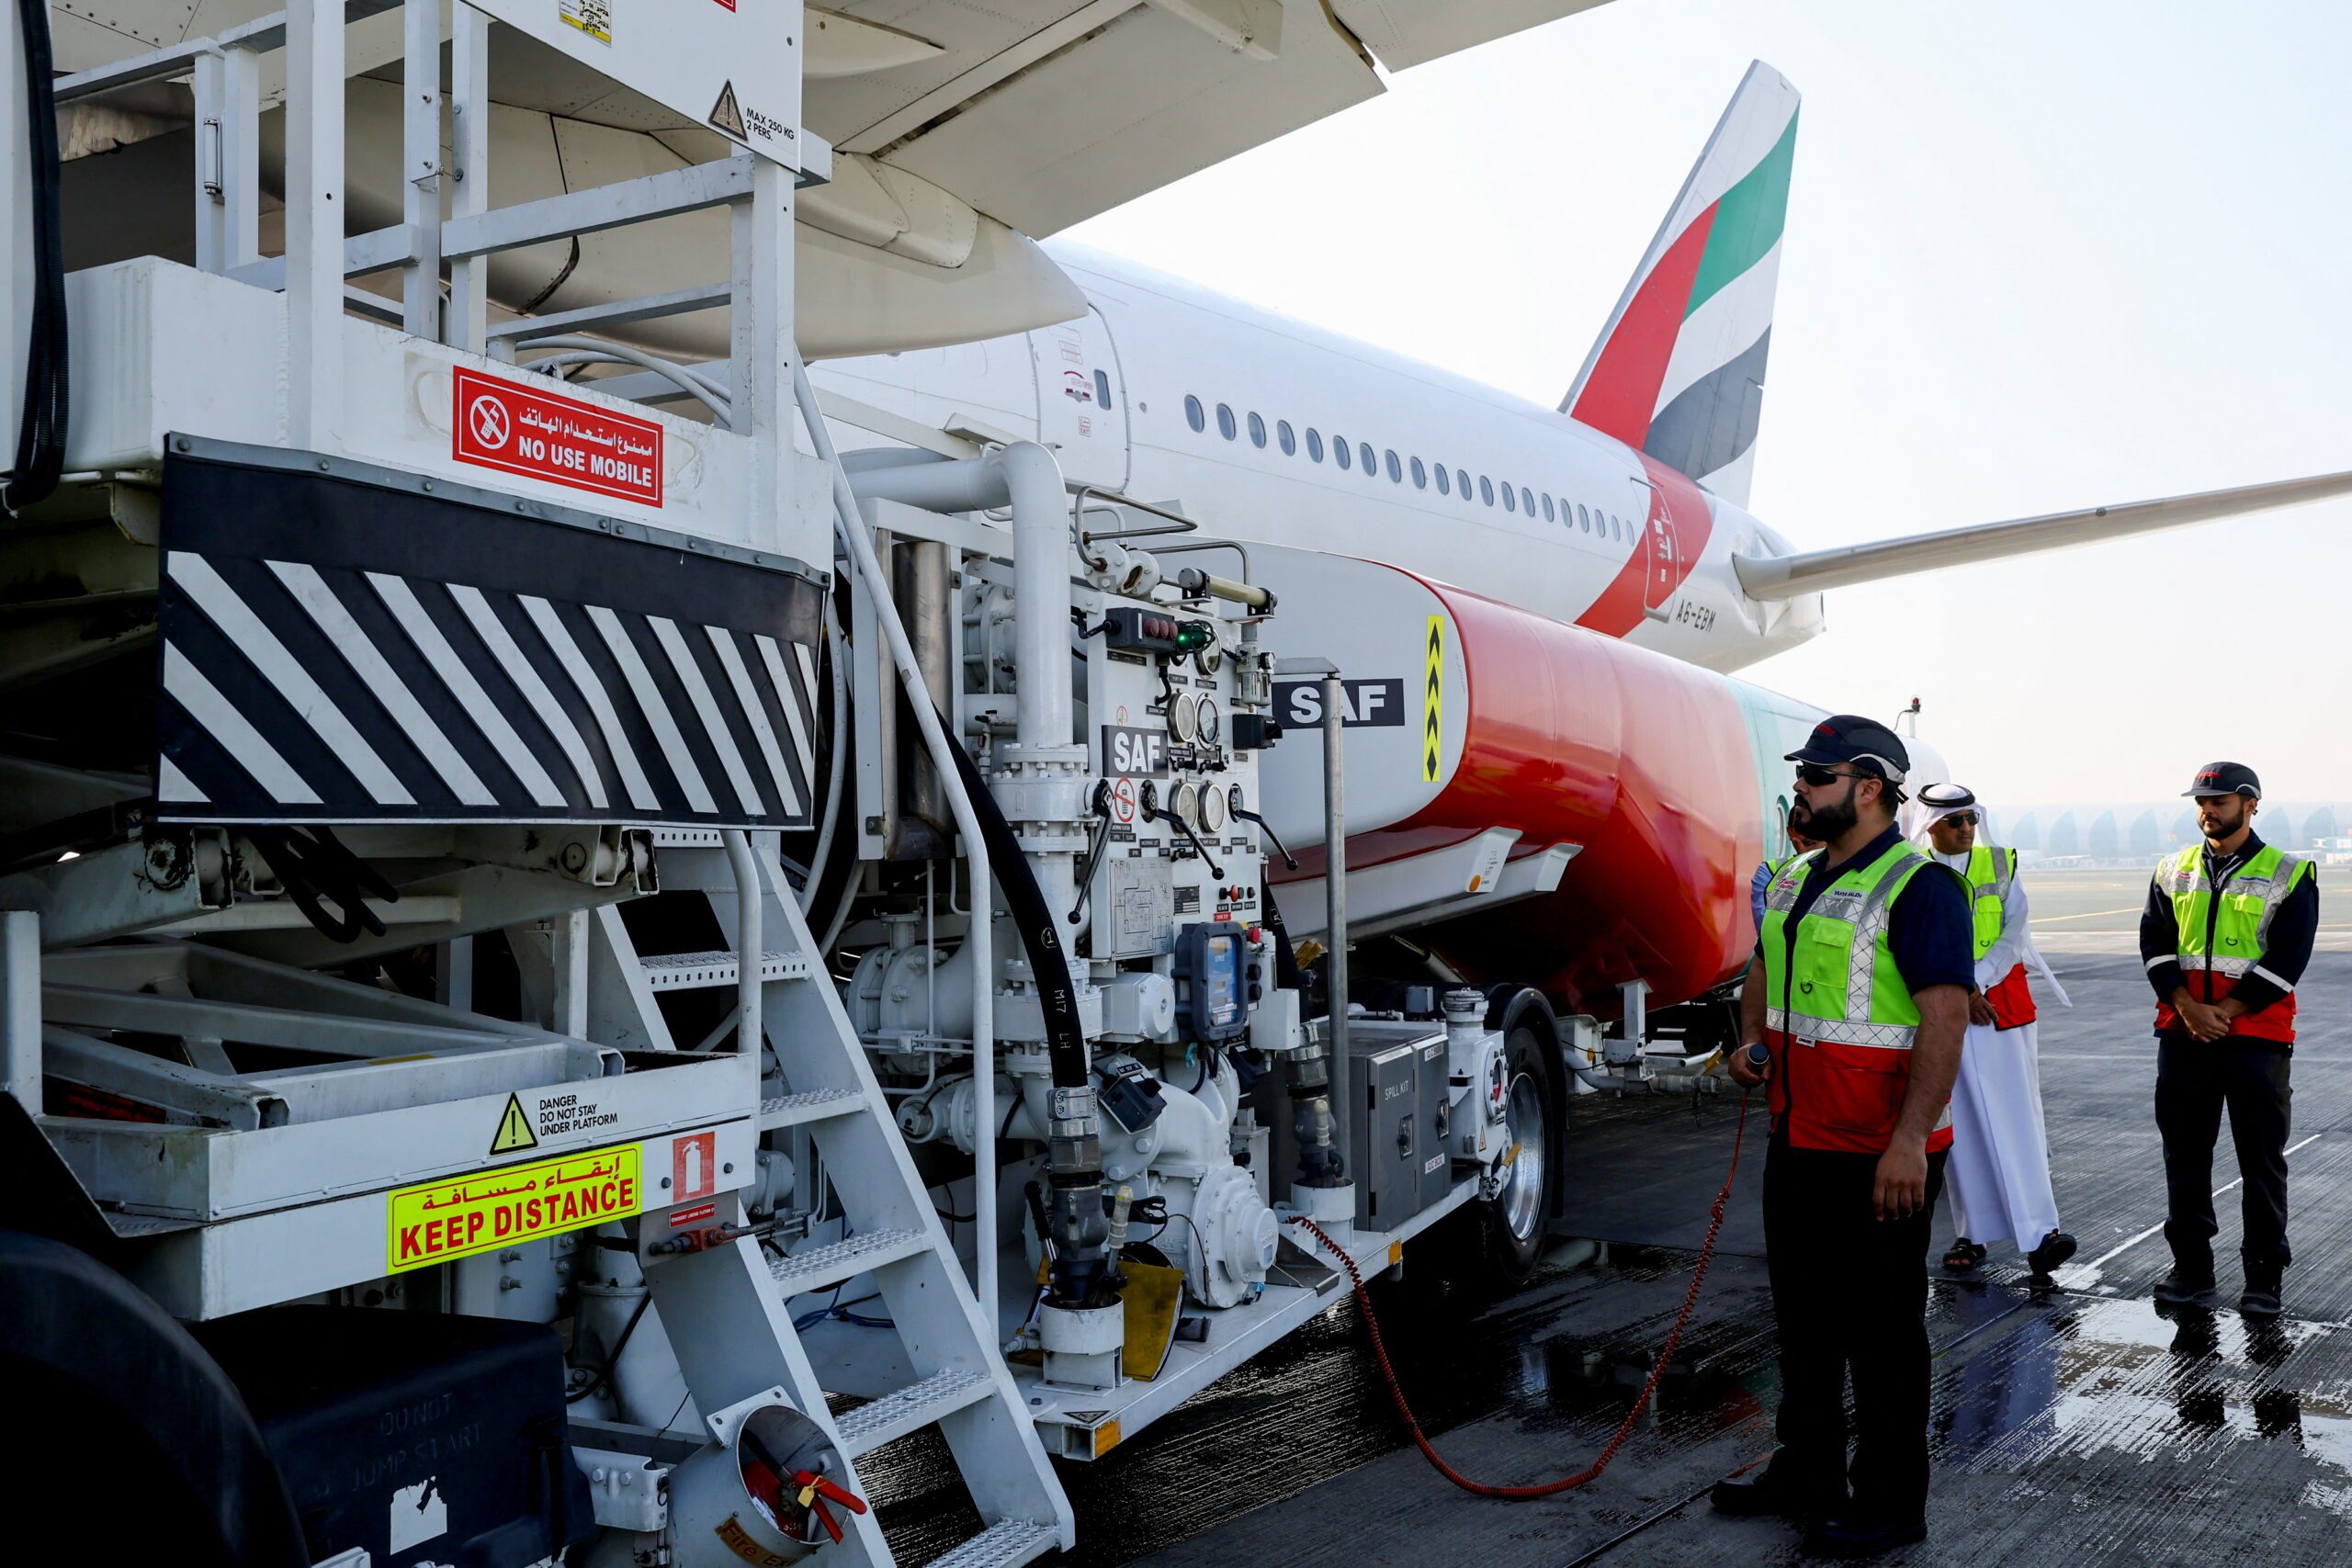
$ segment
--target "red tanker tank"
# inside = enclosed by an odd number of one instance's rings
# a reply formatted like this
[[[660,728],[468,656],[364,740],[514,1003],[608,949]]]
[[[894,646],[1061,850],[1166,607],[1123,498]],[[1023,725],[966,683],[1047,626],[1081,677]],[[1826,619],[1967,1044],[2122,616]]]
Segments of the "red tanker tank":
[[[1821,711],[1662,655],[1386,566],[1316,557],[1310,593],[1300,552],[1283,552],[1272,575],[1297,585],[1281,603],[1284,647],[1331,657],[1348,682],[1346,784],[1351,908],[1373,888],[1366,925],[1400,902],[1430,914],[1410,931],[1473,981],[1516,981],[1537,985],[1568,1010],[1613,1014],[1620,984],[1647,981],[1653,1006],[1690,999],[1739,972],[1753,944],[1748,877],[1784,809],[1783,762]],[[1313,693],[1292,682],[1281,693],[1290,733],[1266,761],[1266,788],[1274,820],[1305,839],[1319,838],[1320,735],[1300,725],[1320,716]],[[1419,865],[1437,885],[1465,863],[1447,850],[1514,833],[1506,856],[1515,865],[1564,845],[1575,852],[1549,890],[1482,899],[1476,885],[1402,892]],[[1319,926],[1314,888],[1297,888],[1298,925]],[[1320,850],[1301,852],[1296,882],[1320,883]],[[1414,670],[1396,715],[1391,671]]]

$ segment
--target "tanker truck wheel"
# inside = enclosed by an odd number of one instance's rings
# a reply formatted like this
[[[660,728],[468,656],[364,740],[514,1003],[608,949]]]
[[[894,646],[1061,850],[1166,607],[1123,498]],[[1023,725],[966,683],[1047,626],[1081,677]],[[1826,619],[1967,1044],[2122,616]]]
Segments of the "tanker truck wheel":
[[[115,1270],[62,1241],[0,1230],[0,1384],[28,1424],[9,1479],[18,1496],[34,1500],[65,1543],[56,1562],[127,1562],[160,1553],[188,1568],[300,1568],[311,1561],[284,1482],[234,1384],[181,1325]]]
[[[1564,1100],[1562,1072],[1552,1012],[1541,993],[1530,988],[1494,991],[1488,1023],[1503,1031],[1506,1042],[1506,1115],[1518,1150],[1494,1199],[1467,1204],[1428,1234],[1418,1275],[1423,1282],[1487,1293],[1514,1290],[1532,1278],[1544,1248],[1548,1222],[1557,1206]],[[1416,1267],[1408,1264],[1407,1280],[1416,1278]]]
[[[1549,1015],[1515,1021],[1507,1036],[1507,1121],[1518,1149],[1495,1199],[1474,1206],[1470,1213],[1480,1222],[1482,1269],[1492,1285],[1508,1288],[1522,1284],[1532,1276],[1544,1249],[1548,1219],[1554,1209],[1559,1166],[1558,1046],[1544,1032]]]

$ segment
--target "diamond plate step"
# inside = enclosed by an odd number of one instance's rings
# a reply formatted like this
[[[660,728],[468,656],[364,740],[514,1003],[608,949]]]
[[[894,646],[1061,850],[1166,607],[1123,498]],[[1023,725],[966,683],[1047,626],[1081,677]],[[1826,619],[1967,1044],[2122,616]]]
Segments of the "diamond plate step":
[[[855,1459],[979,1401],[990,1392],[992,1380],[989,1374],[975,1371],[946,1370],[847,1413],[837,1422],[842,1446]]]
[[[1057,1528],[1024,1519],[1002,1519],[991,1525],[980,1534],[971,1538],[933,1561],[932,1568],[1015,1568],[1059,1547]]]
[[[926,1252],[929,1245],[924,1233],[909,1230],[881,1230],[790,1255],[771,1264],[771,1272],[786,1299],[847,1280],[860,1274]]]
[[[860,1108],[864,1098],[860,1090],[842,1089],[828,1089],[769,1097],[763,1101],[759,1125],[762,1131],[775,1131],[826,1118],[848,1114]]]
[[[648,987],[655,991],[711,988],[736,985],[739,972],[738,958],[732,950],[713,950],[641,957],[640,964]],[[805,979],[810,972],[807,960],[799,954],[768,951],[763,954],[761,972],[763,980]]]

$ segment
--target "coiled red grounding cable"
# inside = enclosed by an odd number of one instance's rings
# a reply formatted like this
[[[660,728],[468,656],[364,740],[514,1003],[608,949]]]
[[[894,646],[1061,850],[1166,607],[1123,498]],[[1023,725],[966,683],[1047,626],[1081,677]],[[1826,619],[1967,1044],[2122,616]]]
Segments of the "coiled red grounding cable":
[[[1540,1485],[1500,1486],[1472,1480],[1453,1468],[1434,1449],[1411,1411],[1389,1358],[1362,1274],[1352,1258],[1313,1221],[1303,1215],[1286,1215],[1284,1223],[1300,1226],[1316,1236],[1346,1270],[1361,1307],[1372,1350],[1394,1403],[1421,1453],[1443,1477],[1463,1490],[1480,1496],[1516,1501],[1546,1497],[1589,1483],[1604,1472],[1648,1405],[1694,1308],[1713,1255],[1738,1167],[1749,1100],[1743,1094],[1731,1163],[1724,1185],[1711,1206],[1711,1221],[1698,1254],[1686,1296],[1645,1382],[1621,1425],[1589,1469]]]

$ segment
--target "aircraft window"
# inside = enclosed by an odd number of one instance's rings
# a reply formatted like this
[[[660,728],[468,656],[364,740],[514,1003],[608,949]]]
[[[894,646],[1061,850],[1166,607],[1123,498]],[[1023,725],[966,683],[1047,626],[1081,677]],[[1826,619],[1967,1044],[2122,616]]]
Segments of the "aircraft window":
[[[1282,452],[1286,456],[1295,455],[1296,451],[1296,440],[1293,428],[1287,421],[1278,421],[1276,426],[1277,439]]]
[[[1582,531],[1590,533],[1590,517],[1582,504],[1578,504],[1576,508],[1577,525]]]
[[[1202,402],[1196,396],[1188,394],[1184,400],[1185,416],[1190,428],[1196,433],[1204,432],[1205,425],[1204,412]]]
[[[1457,488],[1462,498],[1467,502],[1472,497],[1472,486],[1470,478],[1465,470],[1456,468],[1455,472]]]
[[[1435,466],[1435,477],[1437,488],[1441,495],[1449,495],[1452,490],[1448,468],[1442,463]]]
[[[1367,478],[1376,478],[1377,468],[1374,452],[1368,443],[1359,443],[1357,446],[1363,469]]]
[[[1478,481],[1481,497],[1485,504],[1490,506],[1494,505],[1494,491],[1490,479],[1482,475]]]
[[[1427,470],[1421,459],[1416,457],[1410,459],[1410,467],[1416,489],[1427,489]]]
[[[1611,513],[1611,520],[1612,537],[1622,543],[1624,536],[1623,524],[1621,519]]]
[[[1324,446],[1322,437],[1315,428],[1309,427],[1306,432],[1306,446],[1310,460],[1318,464],[1324,460]]]
[[[1393,448],[1385,451],[1385,466],[1388,476],[1394,483],[1402,483],[1402,469],[1398,455]]]
[[[1350,444],[1344,436],[1335,435],[1333,439],[1333,453],[1335,461],[1342,470],[1350,469],[1352,465],[1352,456]]]
[[[1514,513],[1518,510],[1512,486],[1509,481],[1505,481],[1501,487],[1502,502],[1506,511]]]
[[[1112,407],[1111,390],[1107,374],[1104,370],[1099,368],[1094,371],[1094,383],[1096,398],[1099,405],[1107,411]]]
[[[1522,486],[1520,492],[1522,508],[1532,520],[1536,509],[1534,499],[1531,491]]]
[[[1233,423],[1233,405],[1229,403],[1218,403],[1216,407],[1216,433],[1230,442],[1240,427]]]
[[[1542,497],[1544,515],[1547,522],[1555,521],[1555,506],[1554,498],[1547,492]]]
[[[1262,449],[1267,444],[1267,431],[1264,422],[1260,414],[1253,411],[1248,416],[1248,426],[1252,445]]]

